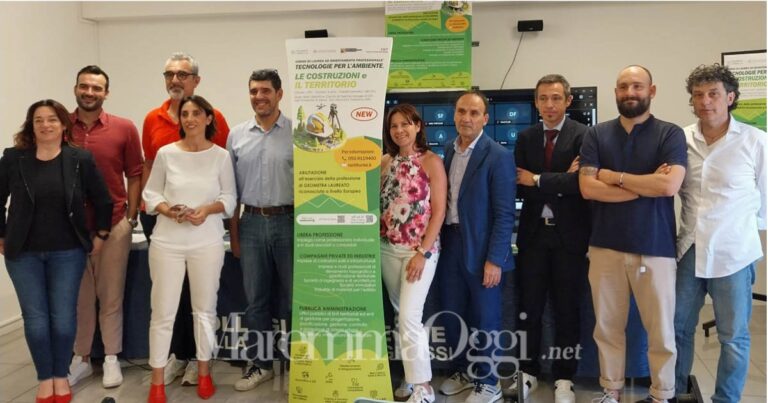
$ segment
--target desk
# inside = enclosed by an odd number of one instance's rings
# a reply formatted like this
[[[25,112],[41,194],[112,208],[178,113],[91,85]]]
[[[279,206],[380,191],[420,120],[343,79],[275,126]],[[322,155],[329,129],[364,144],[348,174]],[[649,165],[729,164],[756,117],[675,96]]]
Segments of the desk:
[[[146,246],[133,248],[129,256],[124,305],[124,324],[123,357],[131,359],[147,358],[149,354],[148,338],[150,314],[150,298],[151,284]],[[220,319],[220,327],[217,333],[220,348],[216,357],[225,360],[239,359],[245,332],[241,324],[241,314],[245,309],[246,301],[242,285],[242,275],[238,260],[228,251],[221,275],[217,309]],[[646,354],[647,348],[647,338],[640,321],[638,313],[633,300],[627,330],[627,354],[626,377],[646,377],[649,373]],[[581,304],[582,320],[581,335],[582,357],[579,364],[578,376],[599,377],[596,347],[592,336],[595,320],[590,296],[587,292]],[[506,275],[503,284],[503,329],[515,330],[517,296],[514,275]],[[439,311],[436,283],[433,283],[425,304],[424,321]],[[551,315],[545,315],[542,352],[548,351],[553,339],[553,326]],[[95,358],[104,356],[100,336],[96,336],[92,353]],[[387,298],[382,297],[385,302],[385,314],[388,326],[392,327],[392,310]],[[432,366],[437,369],[448,368],[447,362],[435,359]],[[542,370],[548,372],[550,362],[542,362]],[[440,346],[433,337],[432,346]]]

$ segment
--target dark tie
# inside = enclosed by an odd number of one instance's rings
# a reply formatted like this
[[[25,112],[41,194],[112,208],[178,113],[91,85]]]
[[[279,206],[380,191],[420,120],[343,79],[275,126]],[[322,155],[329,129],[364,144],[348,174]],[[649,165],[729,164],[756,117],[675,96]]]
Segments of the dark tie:
[[[546,140],[544,160],[544,167],[546,171],[550,171],[551,167],[551,162],[553,151],[555,145],[554,140],[557,136],[559,132],[558,130],[545,130]]]

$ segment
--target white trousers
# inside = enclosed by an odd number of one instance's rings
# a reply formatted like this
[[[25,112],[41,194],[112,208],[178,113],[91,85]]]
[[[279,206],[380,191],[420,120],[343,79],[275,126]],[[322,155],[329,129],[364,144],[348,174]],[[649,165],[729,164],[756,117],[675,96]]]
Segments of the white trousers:
[[[223,265],[225,252],[223,242],[206,247],[189,250],[175,250],[158,246],[156,242],[151,242],[149,250],[150,275],[152,280],[151,301],[151,316],[149,333],[150,341],[150,355],[149,364],[154,368],[161,368],[165,366],[168,358],[175,318],[186,270],[189,276],[190,290],[196,348],[196,358],[201,361],[207,361],[211,359],[217,346],[215,331],[217,327],[217,295],[221,270]]]
[[[417,252],[409,249],[381,242],[382,276],[392,305],[399,315],[398,324],[399,342],[406,383],[417,384],[431,381],[432,376],[428,334],[422,323],[423,308],[431,284],[435,274],[439,253],[434,254],[426,261],[420,281],[410,282],[406,280],[406,269],[409,261]]]

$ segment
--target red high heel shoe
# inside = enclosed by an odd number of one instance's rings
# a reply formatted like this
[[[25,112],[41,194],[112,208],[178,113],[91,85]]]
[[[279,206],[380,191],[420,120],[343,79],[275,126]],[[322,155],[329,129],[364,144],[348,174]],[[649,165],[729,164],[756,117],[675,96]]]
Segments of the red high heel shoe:
[[[197,393],[200,398],[204,399],[208,399],[213,396],[216,390],[215,386],[213,384],[212,379],[210,374],[203,376],[199,376],[198,379]]]
[[[68,403],[71,401],[72,397],[72,393],[71,392],[65,395],[58,395],[54,394],[53,397],[53,403]]]
[[[49,395],[51,396],[40,398],[42,397],[36,397],[36,403],[55,403],[55,400],[54,395]]]
[[[166,403],[165,385],[163,384],[155,385],[157,384],[151,384],[147,402],[150,403]]]

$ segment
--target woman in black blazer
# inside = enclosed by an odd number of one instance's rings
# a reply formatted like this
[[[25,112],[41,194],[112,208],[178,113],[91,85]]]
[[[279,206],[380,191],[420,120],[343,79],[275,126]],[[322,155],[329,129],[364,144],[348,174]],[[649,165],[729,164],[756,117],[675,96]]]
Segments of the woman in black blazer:
[[[14,147],[4,150],[0,163],[0,251],[5,257],[5,264],[15,289],[22,312],[26,340],[34,362],[40,383],[36,399],[37,403],[65,403],[71,401],[71,392],[66,378],[76,329],[76,306],[79,288],[88,253],[97,254],[111,227],[112,200],[90,152],[67,145],[72,128],[69,114],[64,106],[54,100],[41,100],[29,106],[21,131],[14,136]],[[86,225],[86,203],[95,213],[92,227],[98,229],[92,236]],[[10,195],[11,201],[6,215],[6,202]]]

